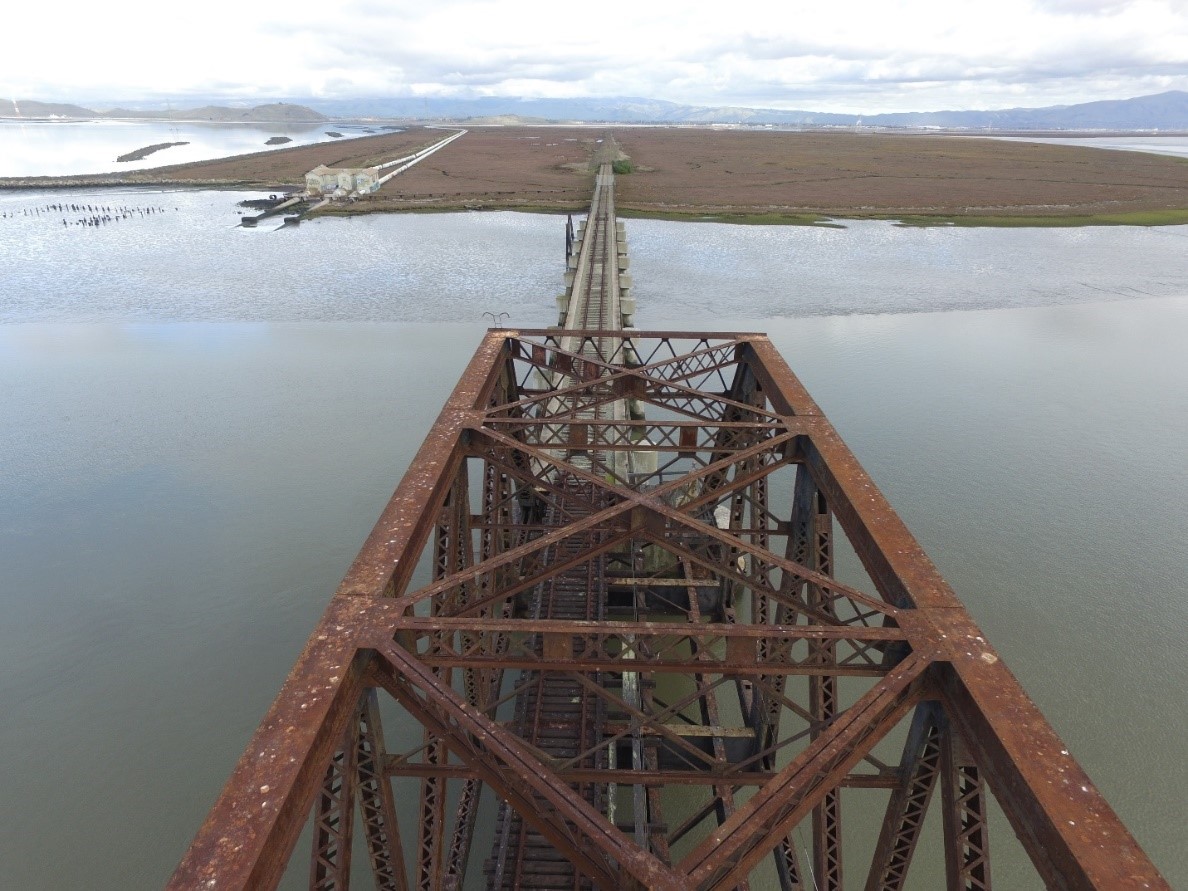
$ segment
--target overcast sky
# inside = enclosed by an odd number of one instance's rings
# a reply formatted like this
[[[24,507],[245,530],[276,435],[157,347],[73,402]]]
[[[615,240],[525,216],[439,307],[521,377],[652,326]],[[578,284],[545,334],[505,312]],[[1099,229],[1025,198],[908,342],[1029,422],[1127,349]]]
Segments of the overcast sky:
[[[5,7],[0,64],[0,96],[73,102],[160,97],[181,106],[192,96],[256,101],[278,97],[445,96],[601,97],[634,96],[703,105],[738,105],[830,111],[868,112],[1052,105],[1188,88],[1188,0],[839,0],[813,3],[748,0],[647,0],[585,5],[569,0],[424,0],[327,0],[213,0],[184,4],[44,0]]]

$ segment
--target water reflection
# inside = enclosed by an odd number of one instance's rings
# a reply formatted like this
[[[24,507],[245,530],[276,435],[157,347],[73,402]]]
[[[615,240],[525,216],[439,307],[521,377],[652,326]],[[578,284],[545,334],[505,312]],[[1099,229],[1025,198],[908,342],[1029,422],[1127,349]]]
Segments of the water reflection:
[[[1027,136],[995,137],[1003,140],[1041,143],[1155,153],[1188,158],[1188,139],[1184,136],[1166,136],[1121,134],[1110,136],[1031,137]]]
[[[314,124],[161,122],[157,121],[22,121],[2,120],[0,124],[0,177],[51,176],[121,172],[192,162],[332,140],[328,131],[339,132],[345,139],[376,132],[359,126],[327,122]],[[117,163],[117,157],[146,147],[166,143],[187,143],[160,150],[140,160]],[[272,137],[287,137],[289,142],[271,146],[266,143]]]

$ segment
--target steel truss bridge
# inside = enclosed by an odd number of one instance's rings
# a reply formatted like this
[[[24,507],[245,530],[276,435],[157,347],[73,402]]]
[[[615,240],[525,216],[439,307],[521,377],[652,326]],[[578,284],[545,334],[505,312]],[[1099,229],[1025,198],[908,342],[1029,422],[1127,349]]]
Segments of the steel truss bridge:
[[[605,165],[584,230],[567,234],[567,288],[558,329],[488,332],[174,875],[172,889],[270,888],[297,872],[310,889],[347,889],[351,880],[381,889],[791,889],[905,889],[914,858],[941,858],[947,891],[992,888],[988,804],[991,790],[1045,887],[1056,889],[1168,889],[1167,885],[1061,742],[768,339],[753,333],[639,331],[622,326],[631,309],[624,237],[614,218],[613,175]]]

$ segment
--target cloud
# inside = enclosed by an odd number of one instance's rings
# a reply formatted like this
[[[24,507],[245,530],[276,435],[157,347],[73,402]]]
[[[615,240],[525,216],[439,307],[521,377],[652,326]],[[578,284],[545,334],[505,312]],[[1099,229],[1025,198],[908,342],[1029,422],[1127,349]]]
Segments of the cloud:
[[[1058,15],[1087,16],[1108,16],[1118,14],[1135,5],[1134,0],[1035,0],[1035,6],[1037,10]]]
[[[733,0],[725,17],[720,2],[662,0],[635,5],[604,27],[575,28],[552,0],[439,0],[431,4],[394,0],[349,0],[335,9],[307,0],[257,0],[249,4],[209,0],[176,26],[146,2],[114,2],[83,7],[53,28],[53,39],[9,42],[0,61],[0,93],[31,98],[72,99],[213,94],[227,97],[409,95],[472,96],[645,96],[692,104],[770,105],[851,111],[1062,103],[1188,86],[1188,23],[1184,0],[998,0],[994,3],[955,4],[933,0],[803,5]],[[37,6],[23,3],[6,13],[7,32],[42,36],[48,29]]]

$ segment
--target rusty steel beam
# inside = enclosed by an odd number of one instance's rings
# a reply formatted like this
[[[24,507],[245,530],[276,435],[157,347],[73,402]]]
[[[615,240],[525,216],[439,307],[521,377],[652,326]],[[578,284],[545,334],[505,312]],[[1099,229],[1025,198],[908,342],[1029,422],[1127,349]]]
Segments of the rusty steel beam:
[[[315,805],[309,886],[312,891],[344,891],[350,884],[354,810],[355,776],[357,769],[357,748],[355,744],[355,726],[349,726],[341,745],[327,766],[319,796]]]
[[[398,820],[390,784],[384,771],[387,761],[377,695],[374,688],[368,688],[363,697],[357,739],[358,794],[366,834],[369,857],[376,891],[408,891],[405,861]]]
[[[941,757],[940,768],[942,795],[942,821],[944,830],[946,878],[948,891],[991,891],[986,787],[978,767],[969,756],[954,728],[946,722],[942,726],[940,740]]]
[[[684,857],[678,867],[688,875],[693,888],[703,889],[731,887],[780,842],[803,816],[815,808],[872,746],[877,743],[924,694],[920,679],[930,660],[922,656],[910,656],[827,729],[771,783],[762,788],[713,835]]]
[[[843,888],[841,790],[835,788],[828,791],[812,812],[813,878],[820,891],[839,891]],[[826,576],[833,576],[833,538],[831,513],[808,474],[798,474],[794,498],[798,498],[805,508],[807,525],[807,566]],[[828,726],[840,712],[838,678],[843,672],[833,671],[812,676],[809,680],[809,705],[814,723],[818,728]],[[807,581],[805,601],[815,611],[836,617],[835,603],[819,585]],[[836,656],[836,642],[820,639],[810,643],[811,658],[820,663],[833,664]],[[813,739],[821,734],[822,729],[813,729]]]
[[[330,762],[354,714],[374,654],[358,645],[354,632],[366,627],[363,617],[368,604],[362,600],[335,597],[217,800],[168,884],[170,889],[275,887],[280,881]],[[330,631],[341,627],[346,634]]]
[[[939,703],[925,702],[918,705],[904,749],[899,770],[899,780],[889,800],[880,835],[864,891],[902,891],[921,834],[926,813],[940,772],[941,748],[941,717]]]
[[[314,828],[313,886],[346,887],[351,830],[364,832],[377,888],[457,889],[478,849],[477,801],[485,788],[523,822],[512,876],[546,876],[560,857],[574,887],[746,888],[757,863],[773,856],[781,888],[842,888],[842,788],[885,790],[887,814],[865,879],[868,891],[900,890],[915,856],[929,802],[939,802],[949,888],[989,889],[988,795],[994,795],[1045,885],[1054,889],[1164,889],[1168,887],[978,630],[953,593],[769,341],[761,334],[612,331],[497,330],[486,335],[171,881],[170,888],[275,888],[308,820]],[[418,751],[393,756],[380,725],[376,686],[399,705],[423,742]],[[599,603],[581,619],[534,618],[531,606],[557,587],[576,584]],[[898,770],[883,765],[872,750],[914,707],[916,715]],[[834,538],[851,544],[866,577],[861,585],[834,578]],[[505,716],[514,700],[536,695],[532,733],[551,741],[551,756]],[[705,796],[672,827],[661,812],[664,786]],[[582,703],[579,730],[549,717],[556,690],[574,690]],[[597,416],[617,400],[633,400],[635,415]],[[418,847],[405,858],[398,821],[403,816]],[[808,827],[812,864],[801,862],[795,843]],[[738,710],[718,703],[723,688],[737,692]],[[419,564],[433,569],[428,584],[412,585]],[[526,845],[528,827],[547,851]]]
[[[539,768],[539,761],[510,733],[468,705],[430,670],[401,648],[393,645],[382,648],[383,663],[379,671],[385,686],[401,704],[429,724],[460,758],[477,770],[506,800],[516,802],[518,814],[582,865],[600,887],[615,889],[638,883],[642,887],[676,891],[684,887],[677,876],[653,857],[629,844],[581,799],[573,797],[569,788]]]
[[[731,770],[727,767],[720,770],[713,769],[697,770],[611,768],[559,768],[555,770],[556,776],[567,784],[604,783],[637,784],[647,786],[705,786],[724,785],[736,788],[763,785],[775,778],[776,773],[769,770]],[[426,763],[400,760],[391,755],[384,773],[393,777],[421,777],[430,775],[462,780],[478,778],[477,771],[460,764],[432,765]],[[898,779],[892,775],[863,774],[850,773],[838,783],[843,788],[892,790],[898,787]]]
[[[445,778],[439,775],[427,775],[421,779],[417,823],[418,837],[415,886],[420,891],[440,891],[445,872],[447,795]],[[460,573],[473,563],[470,555],[468,474],[466,461],[460,461],[440,509],[433,544],[433,579],[438,580]],[[467,582],[434,592],[431,607],[435,614],[439,614],[467,599],[465,595]],[[445,741],[426,726],[423,731],[425,759],[431,764],[445,764],[447,759]],[[451,676],[450,668],[438,667],[435,672],[449,684]],[[432,651],[434,642],[431,638],[429,642]]]

